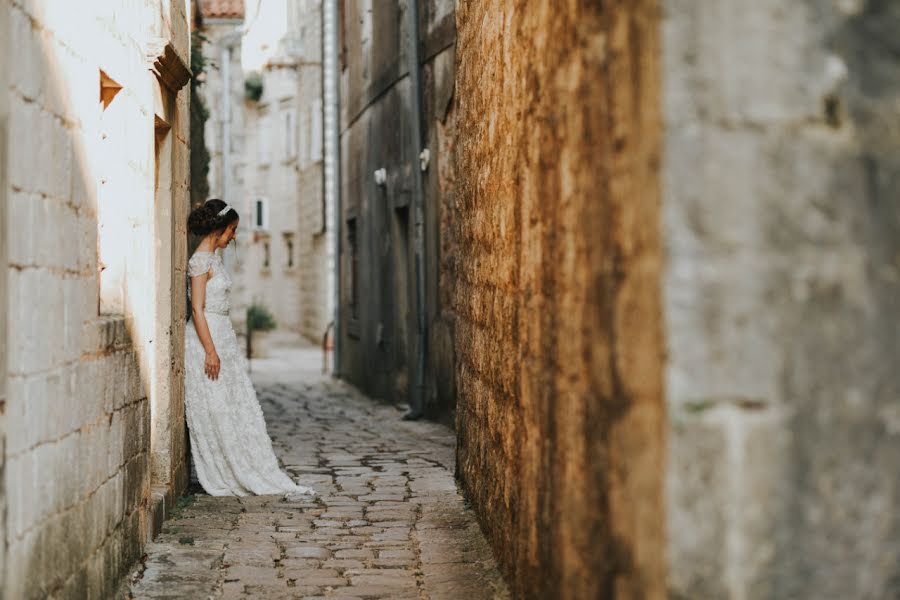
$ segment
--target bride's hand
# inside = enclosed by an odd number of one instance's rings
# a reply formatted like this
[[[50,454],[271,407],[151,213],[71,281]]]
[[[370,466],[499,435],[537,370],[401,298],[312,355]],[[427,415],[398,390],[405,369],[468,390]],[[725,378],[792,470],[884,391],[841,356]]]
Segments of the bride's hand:
[[[205,362],[205,374],[212,380],[217,380],[218,378],[220,367],[220,360],[217,353],[214,350],[210,352],[207,352]]]

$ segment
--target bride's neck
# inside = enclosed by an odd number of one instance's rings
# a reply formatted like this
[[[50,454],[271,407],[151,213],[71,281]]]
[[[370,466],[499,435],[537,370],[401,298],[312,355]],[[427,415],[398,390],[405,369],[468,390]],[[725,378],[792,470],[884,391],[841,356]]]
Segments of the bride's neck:
[[[197,247],[198,251],[210,252],[214,252],[216,249],[216,244],[211,240],[207,238],[200,242],[200,243]]]

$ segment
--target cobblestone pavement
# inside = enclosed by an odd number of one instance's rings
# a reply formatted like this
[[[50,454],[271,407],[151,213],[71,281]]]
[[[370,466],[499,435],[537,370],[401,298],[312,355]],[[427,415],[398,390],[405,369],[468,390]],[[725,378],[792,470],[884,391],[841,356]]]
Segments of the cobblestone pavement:
[[[254,377],[276,450],[288,471],[320,493],[316,500],[274,497],[214,498],[200,493],[183,498],[177,511],[164,525],[163,532],[146,549],[146,557],[122,586],[122,598],[306,598],[476,599],[509,597],[471,510],[466,509],[453,479],[454,435],[450,429],[434,423],[401,421],[399,409],[369,400],[348,386],[316,375],[317,353],[309,350],[293,354],[307,366],[305,372],[289,360],[254,361]]]

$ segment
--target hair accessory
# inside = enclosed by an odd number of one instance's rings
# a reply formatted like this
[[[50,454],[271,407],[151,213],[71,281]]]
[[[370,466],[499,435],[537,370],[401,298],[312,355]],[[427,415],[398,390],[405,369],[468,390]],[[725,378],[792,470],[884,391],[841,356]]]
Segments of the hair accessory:
[[[221,216],[228,212],[228,211],[232,209],[230,205],[226,203],[224,208],[219,212],[217,216]]]

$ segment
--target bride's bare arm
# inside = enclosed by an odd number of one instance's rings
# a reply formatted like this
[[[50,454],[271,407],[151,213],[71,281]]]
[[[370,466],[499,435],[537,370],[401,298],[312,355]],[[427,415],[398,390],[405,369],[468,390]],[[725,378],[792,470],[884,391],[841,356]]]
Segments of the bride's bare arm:
[[[214,380],[218,377],[220,363],[204,312],[206,286],[210,273],[204,273],[191,278],[191,307],[192,321],[202,344],[206,352],[205,370],[208,377]]]

